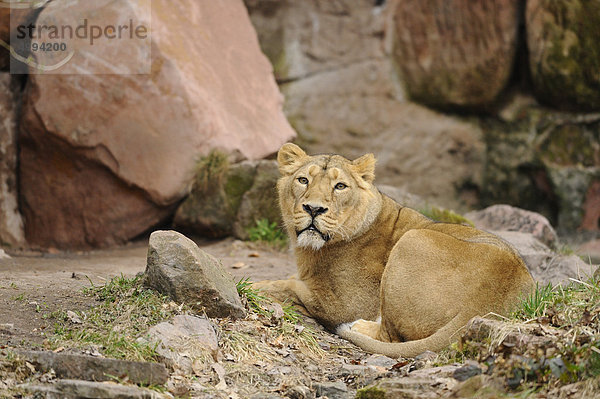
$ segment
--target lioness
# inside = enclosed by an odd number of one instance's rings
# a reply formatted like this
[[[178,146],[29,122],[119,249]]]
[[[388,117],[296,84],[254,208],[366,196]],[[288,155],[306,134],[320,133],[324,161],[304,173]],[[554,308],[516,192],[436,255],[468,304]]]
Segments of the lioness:
[[[338,155],[323,155],[309,156],[295,144],[285,144],[280,150],[277,158],[281,175],[277,185],[283,219],[297,258],[297,275],[287,280],[259,282],[255,285],[278,300],[290,300],[329,329],[368,351],[394,357],[413,357],[427,350],[437,351],[448,345],[464,325],[474,316],[506,312],[518,299],[519,295],[531,289],[533,281],[523,261],[511,246],[494,235],[464,225],[437,223],[381,194],[373,184],[376,159],[371,153],[352,161]]]

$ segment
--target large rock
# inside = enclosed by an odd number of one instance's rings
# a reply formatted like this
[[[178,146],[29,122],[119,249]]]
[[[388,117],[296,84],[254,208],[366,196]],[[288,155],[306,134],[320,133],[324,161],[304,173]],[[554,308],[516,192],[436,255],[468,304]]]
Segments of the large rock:
[[[88,398],[100,399],[117,398],[140,399],[165,399],[173,397],[169,394],[163,394],[151,389],[128,385],[110,384],[99,382],[72,380],[58,380],[50,384],[44,384],[28,383],[21,386],[25,391],[33,393],[33,397],[49,399],[79,399]]]
[[[21,162],[21,191],[25,213],[27,238],[33,243],[44,246],[79,247],[99,246],[122,242],[143,232],[169,215],[171,209],[189,190],[197,158],[215,148],[238,153],[238,158],[260,158],[274,152],[294,135],[281,110],[282,99],[272,75],[272,68],[262,53],[242,1],[210,2],[158,0],[152,3],[152,72],[147,75],[105,75],[101,77],[69,73],[93,74],[106,68],[114,60],[126,60],[135,49],[116,46],[97,46],[95,54],[79,51],[60,71],[61,75],[31,75],[22,119]],[[150,16],[136,14],[136,9],[126,3],[105,0],[94,3],[93,20],[106,24],[116,15],[133,15],[142,20]],[[54,23],[59,24],[73,17],[68,11],[50,7],[39,14],[38,23],[54,18]]]
[[[472,108],[492,104],[507,84],[513,68],[517,45],[519,0],[404,0],[397,2],[394,18],[396,34],[395,43],[395,58],[401,73],[403,82],[410,97],[417,101],[428,105],[447,108],[461,107]]]
[[[597,133],[600,128],[600,115],[592,114],[559,112],[532,104],[527,100],[516,100],[512,106],[513,110],[502,114],[502,120],[486,118],[483,124],[487,146],[486,161],[481,196],[483,204],[506,203],[541,213],[548,218],[561,234],[570,234],[590,231],[595,235],[600,229],[600,210],[598,206],[600,199],[600,140]]]
[[[539,136],[535,147],[540,161],[546,169],[548,177],[559,205],[558,222],[559,229],[571,233],[578,231],[600,232],[600,210],[598,206],[600,195],[598,188],[600,183],[600,139],[597,133],[600,128],[600,116],[596,114],[560,114],[560,117],[547,117]]]
[[[276,78],[282,82],[300,79],[323,72],[337,69],[369,59],[381,58],[384,54],[382,44],[384,15],[372,0],[350,0],[328,1],[311,0],[297,1],[263,0],[244,0],[257,31],[261,47],[274,66]]]
[[[346,0],[325,2],[316,0],[296,1],[246,0],[264,52],[269,55],[286,98],[285,113],[299,135],[298,142],[311,153],[338,153],[351,157],[358,157],[368,150],[378,156],[377,183],[391,185],[421,196],[429,202],[442,203],[456,209],[461,202],[470,203],[477,200],[476,195],[481,175],[484,148],[481,131],[476,124],[440,114],[407,102],[401,83],[397,78],[395,63],[389,53],[389,32],[393,25],[391,17],[395,2],[377,2],[370,0]]]
[[[233,277],[225,271],[220,261],[203,251],[192,241],[181,234],[174,231],[154,231],[150,237],[144,284],[171,298],[178,303],[184,303],[199,311],[204,311],[210,317],[227,317],[240,318],[245,316],[245,310],[238,295]]]
[[[113,381],[113,376],[126,377],[131,383],[151,385],[162,385],[168,380],[169,373],[163,364],[157,363],[127,361],[64,353],[56,353],[48,351],[18,351],[18,357],[29,362],[44,373],[53,370],[58,378],[87,380],[92,381]]]
[[[352,159],[358,157],[366,152],[373,152],[377,158],[376,181],[380,184],[391,185],[420,196],[430,203],[439,203],[451,208],[460,207],[461,201],[470,205],[477,202],[477,188],[481,183],[485,148],[482,131],[476,124],[436,112],[416,104],[397,100],[395,88],[390,80],[391,65],[383,61],[367,61],[283,85],[282,90],[286,95],[286,112],[299,134],[300,143],[311,153],[339,153]]]
[[[513,231],[494,231],[493,233],[499,236],[514,246],[521,256],[527,265],[532,277],[543,285],[550,283],[555,284],[568,284],[572,282],[572,279],[583,281],[592,276],[596,268],[575,255],[564,255],[554,252],[531,234]]]
[[[536,238],[551,248],[556,248],[558,244],[558,236],[547,218],[537,213],[514,207],[507,205],[494,205],[482,210],[470,212],[464,216],[474,223],[475,227],[485,230],[495,230],[514,231],[532,234]]]
[[[175,228],[196,235],[215,238],[233,235],[241,239],[248,239],[248,229],[255,226],[258,220],[267,219],[271,222],[282,223],[277,200],[276,183],[279,177],[279,173],[276,161],[267,160],[255,161],[246,161],[231,165],[220,155],[213,154],[199,163],[205,165],[198,170],[194,185],[190,194],[177,210],[174,221]]]
[[[529,52],[529,64],[535,92],[540,101],[568,110],[600,110],[600,105],[600,46],[600,32],[598,28],[600,21],[600,2],[593,0],[527,0],[526,12],[527,44]]]
[[[17,112],[17,100],[10,75],[6,73],[0,73],[0,246],[9,245],[13,246],[23,244],[24,238],[23,225],[18,205],[17,162],[17,128],[16,124]]]

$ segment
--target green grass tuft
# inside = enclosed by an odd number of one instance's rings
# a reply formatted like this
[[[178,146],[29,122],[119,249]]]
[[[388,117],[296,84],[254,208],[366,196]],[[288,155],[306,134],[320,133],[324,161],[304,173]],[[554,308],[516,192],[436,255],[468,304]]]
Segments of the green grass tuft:
[[[276,246],[283,247],[287,244],[287,237],[283,231],[278,227],[277,223],[271,222],[267,219],[262,219],[257,221],[255,226],[248,229],[248,232],[250,241],[259,242],[263,242],[271,244]]]
[[[536,288],[531,294],[521,299],[521,302],[517,310],[513,313],[512,317],[516,319],[535,319],[544,315],[549,305],[553,303],[556,293],[552,284],[550,282],[545,286],[541,286],[536,282]]]

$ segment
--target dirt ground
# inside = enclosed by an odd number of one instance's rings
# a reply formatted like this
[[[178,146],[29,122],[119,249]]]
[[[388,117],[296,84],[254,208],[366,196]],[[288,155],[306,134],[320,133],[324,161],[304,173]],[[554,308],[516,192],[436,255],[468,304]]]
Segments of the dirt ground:
[[[45,254],[34,252],[9,252],[11,259],[0,259],[0,346],[21,347],[28,347],[42,344],[46,336],[46,331],[52,322],[43,317],[44,313],[58,309],[83,310],[93,305],[93,298],[82,295],[82,288],[102,284],[113,277],[121,275],[130,277],[144,271],[146,266],[147,241],[141,241],[121,248],[80,253]],[[288,251],[279,251],[264,245],[243,242],[231,239],[219,241],[196,241],[202,249],[221,260],[224,267],[237,279],[248,277],[254,281],[285,278],[296,272],[292,253]]]

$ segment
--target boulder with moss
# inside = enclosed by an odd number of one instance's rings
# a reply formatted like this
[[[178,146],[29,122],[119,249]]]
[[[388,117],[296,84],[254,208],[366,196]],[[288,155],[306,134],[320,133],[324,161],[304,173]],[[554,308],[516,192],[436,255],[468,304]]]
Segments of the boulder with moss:
[[[481,124],[486,142],[486,160],[481,191],[482,206],[500,203],[509,204],[540,213],[547,217],[560,233],[570,234],[582,231],[600,232],[600,164],[600,140],[597,134],[600,128],[600,114],[559,112],[541,106],[530,99],[525,101],[517,99],[499,113],[499,118],[481,118]]]
[[[394,55],[409,96],[416,101],[432,106],[446,108],[480,108],[493,103],[506,86],[512,71],[517,48],[519,0],[458,0],[450,2],[443,0],[407,0],[398,2],[394,11],[395,33]]]
[[[535,91],[539,100],[563,109],[588,111],[600,109],[600,29],[600,2],[587,0],[528,0],[526,9],[527,44],[529,51],[529,63]]]
[[[225,154],[213,152],[197,162],[196,173],[191,192],[177,210],[175,214],[174,223],[175,228],[184,232],[212,238],[219,238],[233,234],[233,227],[244,193],[252,187],[256,172],[256,168],[253,162],[244,162],[232,165]]]
[[[260,221],[265,219],[280,226],[282,225],[282,220],[278,203],[278,195],[276,189],[276,183],[280,176],[276,161],[256,161],[255,177],[252,186],[243,194],[235,222],[233,226],[234,235],[238,238],[243,239],[248,239],[249,235],[248,231]]]
[[[257,222],[264,219],[280,224],[281,218],[277,201],[276,184],[279,174],[276,162],[271,160],[247,161],[235,164],[231,164],[225,155],[215,152],[201,159],[197,166],[195,181],[191,193],[178,209],[175,215],[174,224],[175,228],[187,233],[205,237],[218,238],[233,235],[241,239],[249,239],[248,229],[255,226]]]

